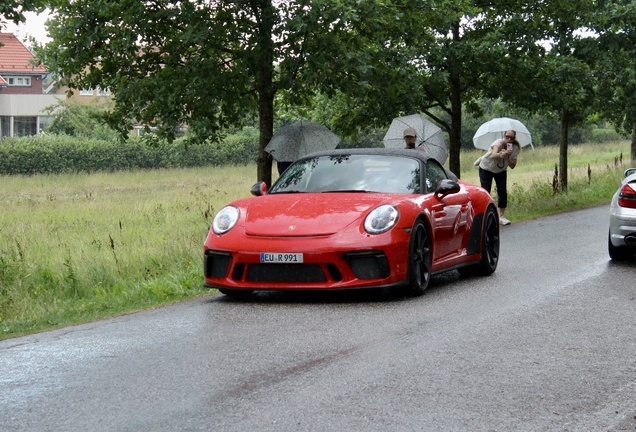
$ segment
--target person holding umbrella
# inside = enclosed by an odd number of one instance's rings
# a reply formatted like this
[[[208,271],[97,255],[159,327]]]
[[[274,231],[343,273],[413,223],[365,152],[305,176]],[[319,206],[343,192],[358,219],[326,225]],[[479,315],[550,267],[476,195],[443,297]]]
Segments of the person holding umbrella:
[[[289,161],[277,161],[277,169],[280,177],[283,173],[293,162]]]
[[[300,120],[291,124],[284,126],[277,130],[265,148],[265,151],[271,155],[273,159],[277,161],[277,166],[280,176],[296,160],[310,153],[323,150],[331,150],[337,147],[342,138],[332,132],[325,126],[319,123]]]
[[[479,163],[479,175],[481,187],[485,189],[490,193],[492,188],[492,183],[494,178],[497,190],[500,221],[501,225],[509,225],[510,221],[504,217],[508,199],[507,190],[507,168],[514,169],[517,163],[517,159],[521,149],[520,145],[516,139],[516,132],[513,130],[508,130],[504,132],[503,138],[495,140],[491,145],[489,151],[481,159]]]
[[[406,145],[405,149],[415,149],[415,145],[417,134],[414,128],[408,128],[404,129],[403,135]]]

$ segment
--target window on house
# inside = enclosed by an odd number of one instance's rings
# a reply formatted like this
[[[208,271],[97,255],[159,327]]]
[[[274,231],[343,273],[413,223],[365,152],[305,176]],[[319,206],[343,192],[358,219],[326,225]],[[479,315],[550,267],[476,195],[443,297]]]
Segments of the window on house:
[[[91,88],[87,88],[85,89],[81,89],[80,92],[80,96],[92,96],[93,94],[93,89]]]
[[[13,136],[17,137],[24,136],[29,136],[37,134],[37,117],[14,117],[14,132]]]
[[[31,78],[29,77],[8,77],[7,79],[7,83],[11,86],[30,86],[31,84]]]
[[[2,138],[9,137],[10,135],[10,123],[11,117],[7,116],[0,116],[0,137]]]
[[[101,89],[103,88],[98,87],[97,90],[97,95],[100,96],[110,96],[111,93],[109,88]]]

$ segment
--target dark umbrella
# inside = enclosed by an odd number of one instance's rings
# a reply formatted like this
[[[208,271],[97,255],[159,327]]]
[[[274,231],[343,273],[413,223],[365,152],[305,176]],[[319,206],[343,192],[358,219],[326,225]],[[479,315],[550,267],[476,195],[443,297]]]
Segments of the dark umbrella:
[[[339,136],[332,132],[322,124],[315,122],[299,121],[294,123],[280,128],[274,135],[264,150],[273,156],[275,160],[281,162],[292,162],[303,156],[316,151],[335,149],[341,140]]]

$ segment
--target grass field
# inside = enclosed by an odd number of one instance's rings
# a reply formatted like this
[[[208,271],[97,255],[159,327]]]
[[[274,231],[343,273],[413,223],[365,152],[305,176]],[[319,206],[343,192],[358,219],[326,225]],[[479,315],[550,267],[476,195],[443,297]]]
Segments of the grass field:
[[[215,212],[231,199],[249,195],[249,188],[255,181],[256,166],[181,170],[129,172],[27,177],[2,177],[0,189],[0,338],[81,322],[155,306],[207,293],[202,287],[202,245]]]
[[[202,245],[214,214],[229,201],[249,195],[249,188],[256,180],[256,166],[231,167],[27,177],[2,177],[0,188],[0,339],[26,334],[158,306],[208,293],[202,286]],[[569,151],[569,187],[567,193],[553,193],[552,182],[559,152],[557,148],[523,149],[517,168],[509,173],[510,204],[506,216],[514,222],[525,219],[609,202],[628,163],[629,142],[574,146]],[[477,168],[471,163],[484,152],[474,150],[462,154],[462,179],[478,183]]]

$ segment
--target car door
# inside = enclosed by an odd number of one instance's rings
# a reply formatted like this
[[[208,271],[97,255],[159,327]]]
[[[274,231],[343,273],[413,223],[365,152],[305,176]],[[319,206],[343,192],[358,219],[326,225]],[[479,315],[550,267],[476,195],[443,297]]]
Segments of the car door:
[[[462,186],[459,192],[446,195],[440,199],[436,199],[431,208],[434,241],[433,250],[433,257],[435,261],[455,258],[461,253],[467,231],[468,220],[472,211],[466,190]],[[448,178],[445,170],[435,159],[428,159],[426,166],[426,184],[429,192],[433,192],[441,180]]]

